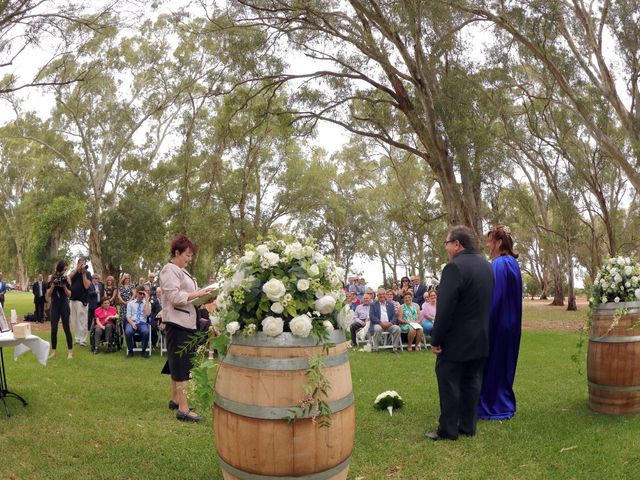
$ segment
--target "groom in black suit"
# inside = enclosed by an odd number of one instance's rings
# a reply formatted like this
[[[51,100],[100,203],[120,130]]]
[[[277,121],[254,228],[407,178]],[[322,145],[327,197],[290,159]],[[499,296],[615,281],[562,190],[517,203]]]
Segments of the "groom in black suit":
[[[37,281],[34,282],[32,286],[32,292],[34,296],[35,316],[37,323],[44,323],[44,317],[45,295],[47,286],[43,280],[43,275],[39,273]]]
[[[441,413],[437,432],[427,432],[426,437],[433,440],[445,439],[456,440],[459,434],[472,436],[476,434],[477,408],[482,382],[483,367],[489,352],[488,332],[489,328],[489,312],[494,280],[491,264],[475,252],[475,233],[467,227],[457,225],[449,230],[445,246],[450,260],[443,270],[438,292],[438,305],[431,337],[432,352],[438,355],[435,368],[438,382]]]

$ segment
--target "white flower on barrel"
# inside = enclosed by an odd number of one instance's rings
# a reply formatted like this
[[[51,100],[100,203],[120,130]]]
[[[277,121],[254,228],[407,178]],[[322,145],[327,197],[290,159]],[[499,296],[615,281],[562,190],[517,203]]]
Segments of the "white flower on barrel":
[[[637,282],[640,272],[640,263],[631,260],[629,257],[615,257],[608,260],[595,277],[590,298],[590,306],[594,307],[599,304],[631,302],[640,299],[636,292],[639,286]]]
[[[281,314],[284,310],[284,306],[279,302],[275,302],[270,306],[271,311],[277,314]]]
[[[308,337],[310,333],[312,328],[312,324],[311,319],[308,315],[304,314],[295,317],[290,321],[289,326],[292,334],[296,336],[304,338]]]
[[[339,312],[337,317],[338,323],[343,330],[348,330],[354,320],[354,313],[347,304]]]
[[[273,252],[268,252],[263,255],[263,259],[267,261],[269,266],[274,266],[278,264],[280,260],[280,256],[277,253]]]
[[[326,315],[331,313],[334,309],[336,304],[336,299],[330,295],[326,295],[315,301],[315,309],[321,314]]]
[[[235,321],[234,322],[230,322],[226,327],[227,332],[231,335],[235,334],[240,328],[240,326],[239,322]]]
[[[262,256],[268,252],[269,252],[269,249],[267,245],[263,244],[256,246],[256,250],[255,250],[258,255]]]
[[[274,337],[279,335],[283,332],[284,322],[282,318],[267,316],[262,322],[263,331],[266,335]]]
[[[331,333],[333,330],[334,332],[334,327],[331,321],[327,320],[323,320],[323,325],[328,333]]]
[[[318,276],[320,272],[318,266],[314,264],[312,264],[306,269],[309,276],[314,277]]]
[[[285,255],[291,258],[297,259],[301,259],[304,254],[303,246],[298,242],[293,242],[285,247],[284,252]]]
[[[286,291],[285,285],[279,279],[272,278],[262,286],[263,291],[271,301],[275,302],[281,299],[285,295]]]
[[[307,279],[299,279],[296,286],[298,291],[303,292],[308,290],[310,286],[310,281]]]

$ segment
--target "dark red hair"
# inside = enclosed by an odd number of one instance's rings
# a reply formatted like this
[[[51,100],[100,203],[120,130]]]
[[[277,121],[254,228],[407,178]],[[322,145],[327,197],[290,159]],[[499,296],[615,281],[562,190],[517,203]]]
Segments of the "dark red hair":
[[[500,255],[509,255],[515,258],[519,258],[519,254],[514,252],[513,247],[513,240],[509,228],[503,225],[499,225],[487,232],[487,237],[488,237],[496,241],[501,241],[500,250]]]
[[[195,254],[197,251],[197,247],[189,238],[184,235],[179,235],[172,241],[171,246],[171,255],[172,257],[176,256],[176,251],[178,255],[189,249]]]

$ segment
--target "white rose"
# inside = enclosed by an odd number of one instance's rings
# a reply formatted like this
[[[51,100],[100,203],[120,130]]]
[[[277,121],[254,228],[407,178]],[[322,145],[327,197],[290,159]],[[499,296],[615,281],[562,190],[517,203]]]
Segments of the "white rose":
[[[607,302],[608,301],[606,296],[603,296],[601,302],[602,304],[606,304]]]
[[[269,299],[274,302],[279,300],[285,294],[286,290],[283,282],[277,279],[273,278],[267,282],[263,285],[262,289]]]
[[[267,316],[262,322],[263,331],[266,335],[274,337],[280,335],[283,331],[284,322],[282,318]]]
[[[298,259],[302,258],[303,254],[303,246],[298,242],[294,242],[294,243],[287,245],[284,250],[284,254],[292,258]]]
[[[242,256],[240,260],[244,263],[249,263],[253,261],[255,257],[255,252],[253,251],[246,251],[244,255]]]
[[[637,276],[633,276],[632,278],[631,276],[631,281],[633,284],[637,284],[639,279]]]
[[[292,334],[296,336],[305,338],[309,336],[312,328],[312,323],[310,318],[306,315],[302,315],[295,317],[290,321],[289,326]]]
[[[317,299],[319,299],[326,295],[324,293],[322,290],[317,290],[315,293],[316,300]]]
[[[245,276],[244,270],[240,270],[236,272],[235,272],[233,276],[232,277],[231,282],[234,287],[240,286],[243,280],[244,280]]]
[[[231,322],[226,326],[226,328],[227,332],[232,335],[236,333],[240,328],[240,326],[239,322],[235,321]]]
[[[338,277],[342,280],[344,277],[346,272],[344,268],[340,267],[336,267],[335,272],[337,276]]]
[[[284,308],[282,304],[278,302],[271,304],[271,311],[272,311],[277,314],[281,314],[284,310]]]
[[[614,299],[615,304],[616,303],[619,303],[620,302],[620,298],[616,296]]]
[[[614,278],[615,282],[618,283],[622,282],[622,278],[620,274],[616,274]]]
[[[622,257],[618,257],[617,261],[618,265],[623,266],[625,266],[626,262],[624,258]]]
[[[333,330],[334,332],[334,327],[331,321],[327,320],[325,320],[324,322],[323,320],[323,325],[328,333],[331,333]]]
[[[303,247],[303,255],[307,257],[312,256],[314,252],[313,248],[308,246],[304,246],[306,247]]]
[[[627,281],[625,284],[626,289],[627,288],[630,288],[631,287],[631,283]]]
[[[318,276],[319,274],[319,267],[316,265],[312,265],[307,269],[307,273],[312,277]]]
[[[327,295],[315,301],[315,309],[324,315],[330,314],[334,310],[336,303],[336,299],[330,295]]]
[[[263,259],[267,261],[270,266],[274,266],[277,265],[280,260],[280,256],[277,253],[273,252],[268,252],[263,255]]]
[[[633,268],[631,266],[627,265],[624,269],[624,273],[628,276],[632,274]]]
[[[299,279],[297,283],[297,287],[298,291],[305,291],[309,289],[310,285],[310,283],[308,279]]]
[[[255,250],[258,255],[262,256],[269,251],[269,249],[266,244],[262,244],[255,248],[257,249]]]
[[[640,300],[640,288],[636,289],[634,293],[635,293],[635,297],[639,300]]]

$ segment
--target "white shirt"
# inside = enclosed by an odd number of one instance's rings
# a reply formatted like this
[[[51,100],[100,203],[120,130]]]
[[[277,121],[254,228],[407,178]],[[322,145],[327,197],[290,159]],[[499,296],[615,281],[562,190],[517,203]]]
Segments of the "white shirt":
[[[386,322],[388,322],[388,314],[386,305],[386,301],[385,303],[380,303],[381,312],[380,313],[380,319],[381,323]]]

